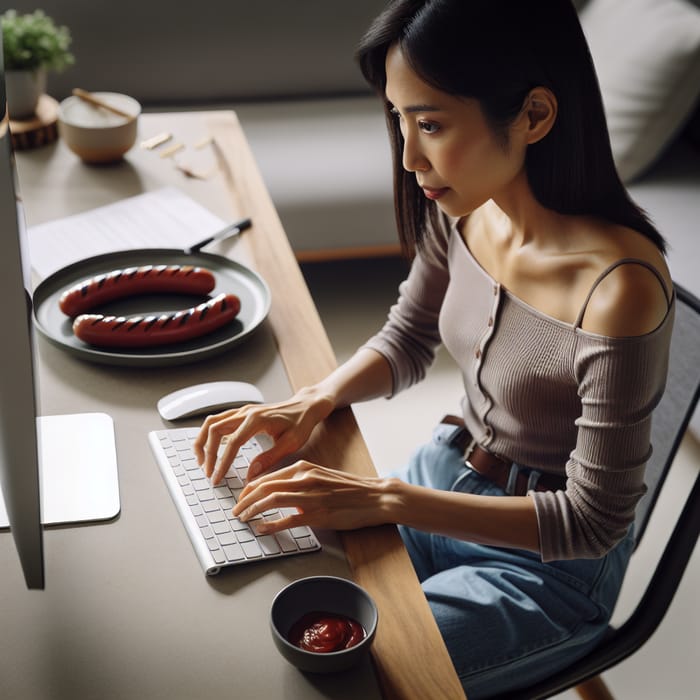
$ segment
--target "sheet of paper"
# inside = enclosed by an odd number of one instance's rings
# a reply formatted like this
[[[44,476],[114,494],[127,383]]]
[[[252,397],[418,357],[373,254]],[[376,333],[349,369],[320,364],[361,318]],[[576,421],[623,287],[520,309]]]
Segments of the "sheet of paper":
[[[27,231],[31,264],[36,275],[42,279],[66,265],[91,256],[122,250],[140,248],[184,248],[205,239],[222,228],[226,223],[177,188],[163,188],[78,214],[31,227]]]

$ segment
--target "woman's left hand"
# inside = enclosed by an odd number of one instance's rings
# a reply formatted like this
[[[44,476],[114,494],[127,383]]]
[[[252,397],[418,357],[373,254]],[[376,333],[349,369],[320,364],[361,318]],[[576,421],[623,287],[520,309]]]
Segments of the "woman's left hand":
[[[256,531],[260,533],[271,533],[287,528],[303,525],[323,529],[346,530],[387,523],[390,496],[387,489],[389,480],[373,477],[361,477],[321,466],[302,460],[288,467],[261,476],[248,484],[243,490],[232,512],[242,520],[246,521],[267,510],[279,508],[297,509],[280,519],[256,523]]]

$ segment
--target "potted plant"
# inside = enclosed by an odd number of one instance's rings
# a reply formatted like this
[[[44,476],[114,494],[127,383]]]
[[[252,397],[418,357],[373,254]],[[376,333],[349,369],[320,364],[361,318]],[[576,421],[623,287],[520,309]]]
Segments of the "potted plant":
[[[71,36],[67,27],[58,25],[40,9],[30,13],[21,15],[11,9],[0,15],[8,107],[8,111],[13,119],[20,119],[33,116],[39,99],[46,87],[46,78],[48,70],[61,70],[74,62],[74,57],[70,51]]]

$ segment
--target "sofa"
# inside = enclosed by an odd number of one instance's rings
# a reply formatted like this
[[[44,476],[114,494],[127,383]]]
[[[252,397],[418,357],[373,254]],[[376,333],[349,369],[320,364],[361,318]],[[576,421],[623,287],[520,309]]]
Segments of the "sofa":
[[[48,92],[60,100],[75,86],[133,94],[147,110],[233,107],[238,113],[295,252],[301,261],[397,253],[398,249],[393,215],[391,161],[381,106],[365,85],[353,57],[355,45],[370,21],[385,4],[384,0],[259,0],[255,4],[238,0],[201,0],[197,3],[94,0],[86,4],[67,0],[43,0],[43,11],[71,29],[76,64],[64,72],[50,74]],[[696,229],[700,210],[700,0],[575,0],[599,75],[617,166],[631,193],[668,238],[670,263],[675,279],[700,296],[699,255]],[[34,2],[15,0],[14,7],[22,13],[34,10]],[[694,425],[700,436],[700,419]]]

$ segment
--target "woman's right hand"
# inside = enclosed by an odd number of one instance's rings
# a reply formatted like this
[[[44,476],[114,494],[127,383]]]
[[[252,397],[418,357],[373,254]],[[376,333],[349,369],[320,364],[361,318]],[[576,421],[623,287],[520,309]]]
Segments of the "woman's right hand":
[[[302,389],[288,400],[272,404],[251,404],[206,417],[193,447],[198,462],[214,485],[221,480],[228,470],[242,445],[256,434],[264,433],[270,436],[274,443],[272,447],[255,458],[248,468],[248,481],[252,480],[272,467],[285,457],[297,451],[306,443],[314,428],[332,412],[334,405],[329,396],[322,394],[317,387]],[[225,436],[229,436],[225,447],[217,463],[219,448]]]

